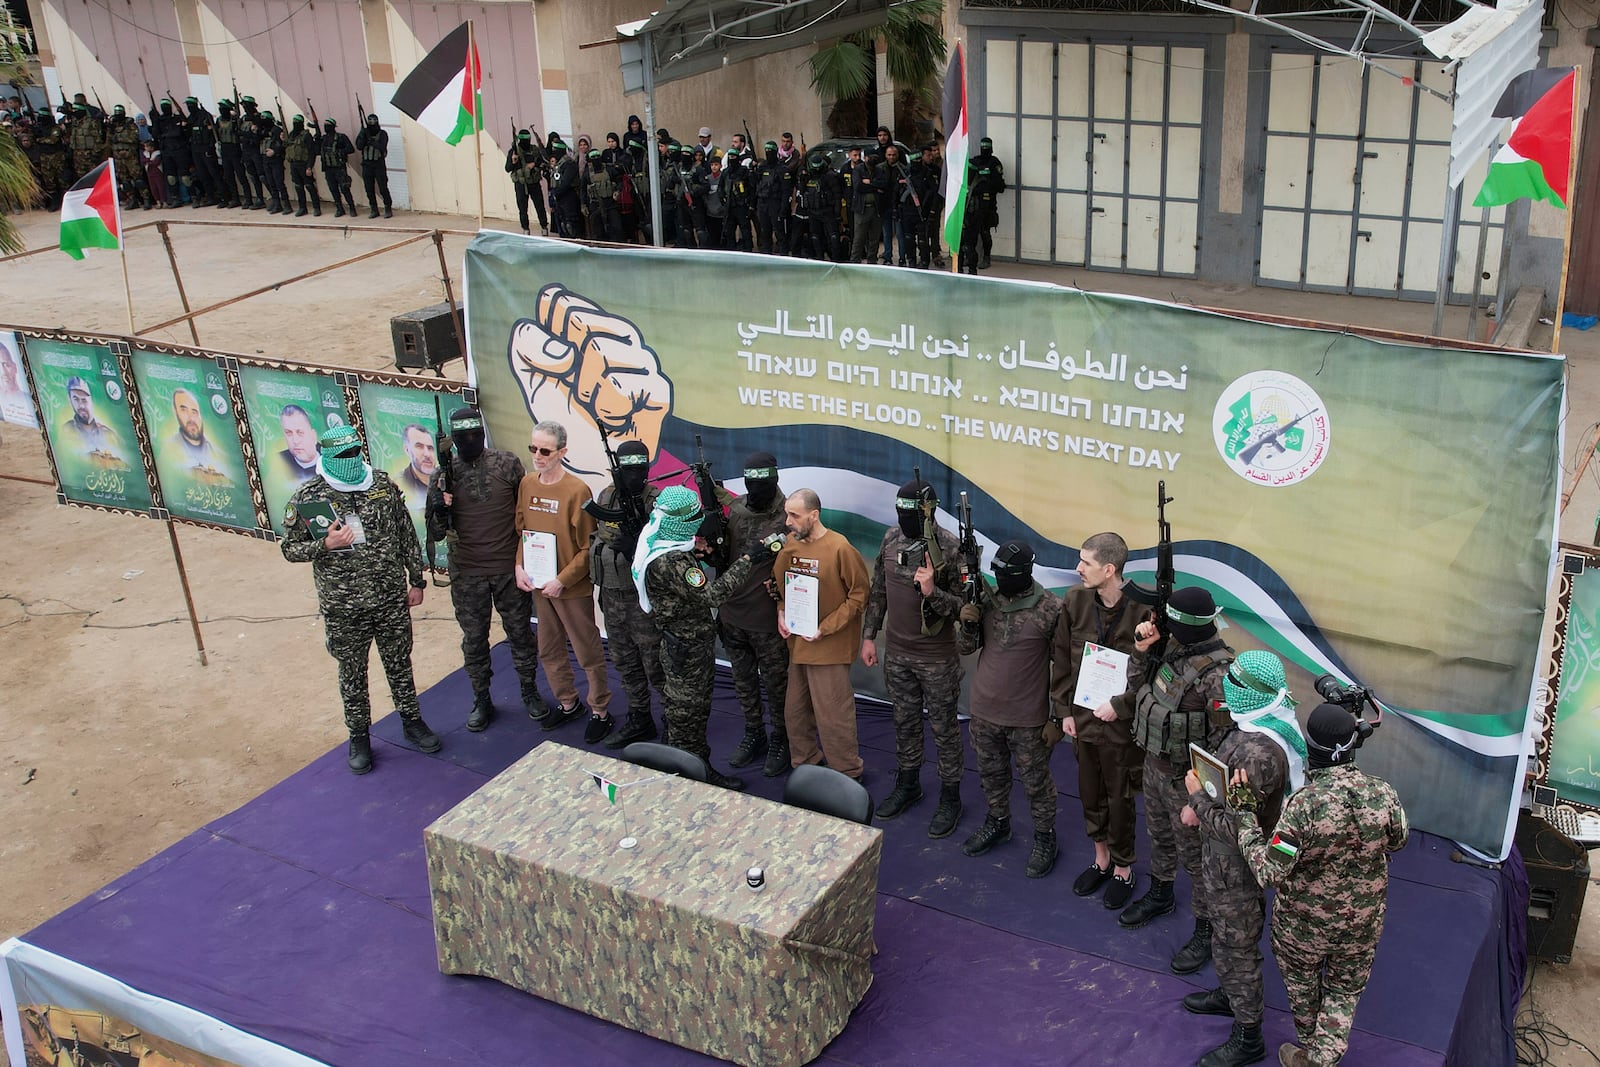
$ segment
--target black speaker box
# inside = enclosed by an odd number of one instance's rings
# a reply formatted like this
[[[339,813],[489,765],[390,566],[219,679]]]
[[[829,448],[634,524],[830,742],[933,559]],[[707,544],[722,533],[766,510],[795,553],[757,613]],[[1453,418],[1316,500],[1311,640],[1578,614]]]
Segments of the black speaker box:
[[[390,321],[397,370],[430,370],[462,355],[457,340],[451,306],[446,302],[397,315]]]
[[[1542,818],[1525,811],[1520,813],[1515,842],[1526,866],[1530,891],[1528,919],[1528,951],[1532,958],[1563,963],[1570,962],[1586,892],[1590,869],[1586,848],[1562,834]]]

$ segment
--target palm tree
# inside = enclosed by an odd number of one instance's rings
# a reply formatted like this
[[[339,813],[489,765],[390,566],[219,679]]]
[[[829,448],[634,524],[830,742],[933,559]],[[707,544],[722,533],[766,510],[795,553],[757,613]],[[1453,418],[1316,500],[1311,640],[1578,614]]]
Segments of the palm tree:
[[[0,205],[31,205],[35,203],[39,190],[26,153],[9,130],[0,131]],[[0,73],[8,83],[29,82],[24,44],[26,30],[18,25],[8,5],[0,4]],[[13,254],[21,251],[26,247],[9,214],[0,214],[0,253]]]
[[[834,135],[868,134],[876,79],[875,42],[880,35],[885,41],[886,71],[901,93],[902,101],[926,108],[937,107],[936,83],[947,57],[947,44],[941,32],[944,0],[901,0],[890,7],[882,24],[848,35],[810,57],[811,84],[821,95],[834,101],[828,124]]]

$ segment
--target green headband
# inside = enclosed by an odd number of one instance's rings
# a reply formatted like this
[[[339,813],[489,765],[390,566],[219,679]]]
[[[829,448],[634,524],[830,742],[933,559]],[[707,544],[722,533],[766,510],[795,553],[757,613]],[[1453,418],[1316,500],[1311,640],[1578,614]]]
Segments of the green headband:
[[[761,468],[745,468],[742,473],[746,479],[753,479],[757,480],[770,479],[774,479],[778,477],[778,470],[774,467],[763,467]]]
[[[1192,626],[1203,626],[1214,621],[1220,612],[1220,608],[1216,609],[1209,615],[1194,615],[1176,608],[1169,603],[1166,608],[1167,618],[1179,623]]]
[[[484,424],[481,418],[476,416],[451,420],[449,424],[451,431],[464,430],[482,429]]]
[[[651,463],[650,458],[647,454],[630,454],[617,456],[617,462],[619,466],[647,466]]]

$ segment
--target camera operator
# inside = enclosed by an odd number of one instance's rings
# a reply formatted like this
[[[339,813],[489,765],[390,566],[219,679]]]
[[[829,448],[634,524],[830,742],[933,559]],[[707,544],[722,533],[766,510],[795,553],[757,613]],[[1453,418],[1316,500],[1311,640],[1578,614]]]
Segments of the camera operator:
[[[1260,885],[1279,887],[1271,921],[1271,944],[1285,983],[1300,1045],[1281,1045],[1278,1060],[1287,1067],[1337,1064],[1346,1050],[1355,1010],[1370,973],[1384,920],[1388,875],[1387,854],[1404,847],[1408,832],[1406,816],[1394,789],[1381,779],[1364,774],[1354,763],[1354,753],[1374,728],[1337,703],[1323,703],[1311,712],[1306,729],[1309,768],[1306,787],[1287,799],[1273,833],[1265,834],[1254,812],[1258,799],[1245,774],[1236,772],[1229,798],[1239,810],[1238,833],[1241,852]],[[1335,695],[1319,679],[1318,692],[1325,697]]]

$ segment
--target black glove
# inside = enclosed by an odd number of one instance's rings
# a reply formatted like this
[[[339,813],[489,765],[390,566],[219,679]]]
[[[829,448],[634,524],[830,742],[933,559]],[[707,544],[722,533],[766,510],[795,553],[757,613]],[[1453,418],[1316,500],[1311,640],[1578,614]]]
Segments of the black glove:
[[[751,561],[753,567],[758,567],[772,562],[783,548],[784,541],[781,534],[772,534],[754,541],[746,550],[745,554]]]

